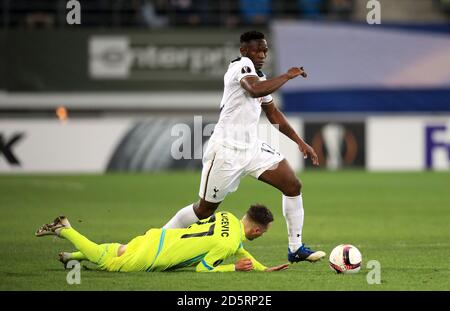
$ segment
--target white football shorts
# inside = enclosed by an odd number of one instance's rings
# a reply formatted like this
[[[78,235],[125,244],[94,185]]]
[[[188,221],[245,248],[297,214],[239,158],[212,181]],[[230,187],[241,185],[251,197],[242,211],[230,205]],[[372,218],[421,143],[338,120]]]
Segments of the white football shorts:
[[[236,191],[239,185],[241,177],[248,175],[258,179],[261,174],[267,170],[276,168],[276,165],[284,159],[283,155],[266,143],[262,141],[258,141],[256,147],[251,149],[237,149],[228,147],[216,142],[209,141],[203,157],[203,164],[199,194],[200,197],[209,202],[215,203],[223,201],[228,193]]]

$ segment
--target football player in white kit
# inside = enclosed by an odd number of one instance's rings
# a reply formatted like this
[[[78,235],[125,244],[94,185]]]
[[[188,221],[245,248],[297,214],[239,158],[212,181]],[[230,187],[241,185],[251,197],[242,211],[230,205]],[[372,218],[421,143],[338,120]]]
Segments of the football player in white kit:
[[[203,156],[203,165],[199,195],[201,200],[182,208],[163,228],[183,228],[212,215],[228,193],[236,191],[242,177],[249,175],[273,186],[282,192],[282,202],[283,214],[287,224],[289,244],[288,253],[288,261],[293,262],[305,261],[316,262],[325,256],[324,251],[313,251],[302,243],[302,232],[304,213],[300,182],[295,173],[281,154],[266,143],[259,140],[257,136],[257,128],[262,109],[272,124],[276,125],[279,130],[297,144],[305,158],[310,157],[314,165],[318,165],[318,157],[313,149],[298,136],[285,117],[276,107],[270,94],[277,90],[288,81],[299,76],[307,77],[302,67],[293,67],[283,74],[267,80],[261,70],[267,57],[268,46],[263,33],[252,31],[241,35],[240,57],[231,62],[224,77],[224,92],[220,107],[220,116]]]

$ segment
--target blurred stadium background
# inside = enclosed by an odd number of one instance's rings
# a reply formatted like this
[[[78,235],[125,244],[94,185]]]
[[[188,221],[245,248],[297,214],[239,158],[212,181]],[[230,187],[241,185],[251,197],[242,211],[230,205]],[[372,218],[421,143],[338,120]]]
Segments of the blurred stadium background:
[[[230,60],[238,56],[239,35],[244,31],[256,29],[265,32],[269,39],[270,59],[264,71],[270,76],[282,73],[292,66],[304,66],[310,77],[288,82],[274,98],[301,135],[315,148],[321,159],[321,173],[311,169],[293,143],[281,137],[278,147],[306,182],[310,194],[306,233],[328,247],[342,242],[340,237],[329,238],[335,231],[350,240],[351,236],[334,228],[317,235],[313,227],[328,226],[347,214],[331,214],[335,203],[353,213],[359,212],[353,204],[367,205],[368,217],[343,221],[362,234],[354,242],[386,246],[375,237],[385,228],[390,229],[388,208],[398,207],[396,221],[426,214],[430,221],[408,223],[396,241],[408,243],[418,232],[440,231],[422,242],[434,241],[440,256],[444,247],[448,249],[449,232],[441,222],[449,220],[450,158],[450,0],[381,0],[381,25],[367,25],[367,0],[99,0],[81,1],[81,25],[68,25],[66,0],[0,0],[0,208],[2,212],[1,231],[10,236],[11,225],[29,214],[28,231],[62,211],[102,220],[103,213],[115,208],[109,229],[116,229],[122,220],[125,230],[118,238],[126,239],[149,225],[160,226],[177,210],[196,198],[202,149],[218,116],[225,71]],[[229,209],[261,198],[279,206],[279,197],[274,191],[269,198],[262,187],[247,182],[224,208]],[[39,288],[41,274],[31,286],[3,269],[3,289]],[[145,176],[107,174],[103,177],[71,176],[85,173],[101,175],[106,172],[146,172]],[[448,277],[450,269],[446,269],[434,288],[449,290]],[[285,239],[284,222],[280,221],[272,240]],[[17,241],[32,248],[28,233],[17,232]],[[20,267],[20,252],[13,248],[9,260]],[[98,239],[109,240],[112,236],[87,228]],[[324,203],[321,188],[341,198],[331,197]],[[434,198],[433,209],[425,211],[418,204],[426,204]],[[410,198],[423,191],[428,193],[421,202]],[[175,196],[167,189],[172,185],[184,189]],[[263,130],[261,135],[267,139],[280,136]],[[370,228],[371,215],[379,215],[378,223]],[[383,172],[373,180],[364,171]],[[358,191],[344,196],[344,185]],[[283,241],[273,253],[285,254]],[[171,289],[184,283],[168,284],[158,288]],[[12,241],[2,235],[2,247]],[[282,289],[282,283],[275,283],[268,288]],[[392,280],[393,289],[406,289]],[[328,204],[329,209],[319,210],[313,208]],[[359,285],[347,283],[348,288],[360,289]],[[280,208],[276,205],[277,218],[282,219]],[[256,255],[268,255],[256,247]],[[392,193],[399,191],[404,201]],[[136,210],[132,217],[124,212]],[[281,259],[269,257],[275,264]],[[373,212],[378,208],[387,213]]]

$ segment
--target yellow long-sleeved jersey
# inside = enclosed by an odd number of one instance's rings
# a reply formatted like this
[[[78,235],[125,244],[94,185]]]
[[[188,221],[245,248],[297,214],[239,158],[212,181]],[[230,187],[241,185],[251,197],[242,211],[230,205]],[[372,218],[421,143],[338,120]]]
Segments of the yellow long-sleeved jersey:
[[[159,242],[151,263],[145,271],[160,271],[169,270],[196,265],[196,272],[220,272],[235,271],[235,264],[219,265],[227,258],[234,255],[238,258],[249,258],[253,264],[254,270],[263,271],[267,268],[260,263],[248,252],[243,247],[242,242],[246,239],[242,222],[232,214],[228,212],[219,212],[206,219],[198,222],[185,229],[157,229],[160,233]]]

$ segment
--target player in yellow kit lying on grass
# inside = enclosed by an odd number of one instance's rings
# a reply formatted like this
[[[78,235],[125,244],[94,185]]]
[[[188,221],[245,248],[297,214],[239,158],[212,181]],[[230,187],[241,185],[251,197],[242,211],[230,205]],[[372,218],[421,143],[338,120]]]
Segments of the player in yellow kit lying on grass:
[[[287,269],[288,264],[268,268],[260,263],[249,253],[243,247],[242,241],[252,240],[261,236],[269,229],[273,221],[273,216],[270,210],[262,205],[252,205],[241,220],[228,212],[219,212],[186,228],[180,229],[150,229],[143,235],[135,238],[125,245],[117,243],[97,244],[91,241],[72,228],[66,216],[60,216],[52,223],[44,225],[36,231],[36,236],[56,235],[69,241],[79,250],[73,253],[64,252],[59,254],[60,259],[64,264],[71,260],[87,260],[97,265],[101,270],[126,272],[143,271],[165,271],[190,266],[196,266],[196,272],[217,272],[240,271],[277,271]],[[225,259],[235,255],[239,260],[234,264],[220,265]]]

